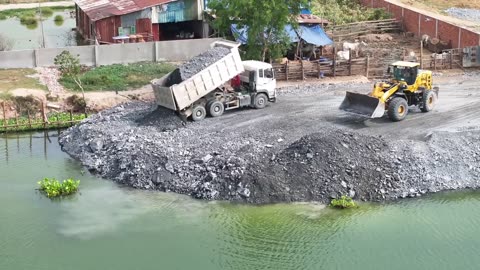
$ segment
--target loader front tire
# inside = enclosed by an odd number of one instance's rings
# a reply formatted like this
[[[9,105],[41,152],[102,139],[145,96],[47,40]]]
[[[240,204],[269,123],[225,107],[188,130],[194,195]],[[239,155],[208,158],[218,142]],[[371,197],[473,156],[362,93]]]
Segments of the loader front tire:
[[[408,105],[407,101],[403,98],[399,97],[396,97],[391,100],[388,106],[388,115],[391,120],[395,122],[401,121],[404,120],[408,113]]]
[[[205,119],[206,115],[206,110],[204,106],[202,105],[196,105],[192,110],[192,117],[193,121],[200,121],[204,119]]]
[[[427,91],[426,89],[423,94],[423,98],[421,106],[421,108],[420,108],[422,112],[429,112],[435,108],[437,97],[433,90]]]

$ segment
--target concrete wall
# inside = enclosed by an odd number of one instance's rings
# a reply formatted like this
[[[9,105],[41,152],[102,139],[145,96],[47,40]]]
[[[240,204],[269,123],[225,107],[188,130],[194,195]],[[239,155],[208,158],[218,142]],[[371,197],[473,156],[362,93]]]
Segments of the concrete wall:
[[[465,28],[452,24],[434,16],[429,16],[405,6],[393,3],[387,0],[361,0],[364,6],[375,8],[383,8],[393,14],[396,19],[401,20],[404,24],[406,31],[411,32],[420,37],[425,34],[429,35],[431,37],[436,37],[443,41],[451,43],[453,48],[462,48],[470,46],[476,46],[480,45],[480,34]]]
[[[61,48],[51,48],[32,50],[12,51],[0,52],[0,68],[30,68],[54,65],[54,58],[64,50],[70,51],[74,55],[78,56],[82,65],[93,66],[117,64],[123,64],[147,61],[185,61],[209,49],[212,42],[219,39],[198,39],[196,40],[166,41],[142,43],[118,44],[111,45],[91,46],[81,46]]]

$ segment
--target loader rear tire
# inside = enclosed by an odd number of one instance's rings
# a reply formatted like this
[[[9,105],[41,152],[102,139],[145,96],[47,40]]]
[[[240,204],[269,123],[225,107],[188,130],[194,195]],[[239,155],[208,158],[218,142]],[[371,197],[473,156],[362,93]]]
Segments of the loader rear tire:
[[[196,105],[192,110],[192,117],[193,121],[200,121],[204,119],[205,119],[206,115],[206,110],[204,106],[202,105]]]
[[[423,94],[423,98],[421,106],[421,108],[420,108],[422,112],[429,112],[435,108],[437,98],[436,95],[433,90],[427,91],[426,89]]]
[[[210,116],[214,117],[218,117],[224,114],[224,108],[225,110],[223,103],[219,101],[214,101],[210,103],[209,103],[207,107]]]
[[[268,100],[268,98],[266,94],[262,93],[255,95],[254,106],[257,109],[262,109],[266,107]]]
[[[408,113],[408,105],[407,101],[403,98],[399,97],[396,97],[391,100],[388,106],[388,115],[391,120],[395,122],[401,121],[404,120]]]

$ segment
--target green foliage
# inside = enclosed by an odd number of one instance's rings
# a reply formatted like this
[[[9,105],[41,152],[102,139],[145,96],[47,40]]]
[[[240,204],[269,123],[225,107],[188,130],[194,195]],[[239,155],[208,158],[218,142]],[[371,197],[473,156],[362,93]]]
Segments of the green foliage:
[[[165,74],[174,70],[174,66],[167,63],[134,63],[136,64],[123,65],[119,64],[99,67],[86,71],[79,77],[83,83],[82,85],[85,91],[109,91],[116,90],[121,91],[144,86],[148,84],[152,79],[161,77]],[[60,79],[60,83],[67,88],[76,91],[80,90],[74,81],[68,77],[64,76]]]
[[[80,180],[69,179],[65,180],[61,183],[57,180],[53,178],[51,179],[45,178],[38,182],[39,190],[43,192],[47,197],[52,198],[70,195],[76,193],[80,184]]]
[[[27,116],[22,116],[17,118],[7,119],[6,123],[3,119],[0,119],[0,133],[13,130],[18,131],[28,131],[43,130],[45,129],[42,121],[42,119],[34,119],[33,115],[30,123]],[[67,123],[71,121],[69,113],[55,113],[47,115],[48,121],[51,123],[45,128],[48,129],[58,129],[67,128],[75,124],[72,123]],[[76,122],[80,121],[86,118],[85,114],[84,113],[80,114],[72,114],[72,120]],[[6,128],[3,126],[12,126],[17,124],[22,126],[18,128]]]
[[[35,17],[27,15],[23,15],[25,16],[20,17],[20,23],[24,25],[32,25],[37,24],[37,19]]]
[[[54,17],[54,21],[57,22],[63,22],[64,20],[63,16],[61,15],[57,15]]]
[[[209,7],[216,18],[212,23],[214,28],[225,36],[229,35],[231,23],[235,23],[241,28],[248,27],[248,40],[246,46],[246,58],[262,60],[274,59],[282,56],[291,46],[290,41],[284,30],[286,25],[290,24],[296,27],[297,23],[296,17],[300,13],[301,7],[307,5],[308,1],[302,0],[267,1],[249,0],[210,0]]]
[[[65,50],[54,58],[54,63],[58,68],[62,75],[63,76],[69,77],[73,77],[79,75],[81,71],[81,67],[80,62],[78,56],[73,56],[70,52]]]
[[[343,196],[339,199],[333,199],[330,204],[332,207],[337,208],[344,209],[349,208],[353,208],[357,206],[353,199],[347,196]]]
[[[4,14],[0,14],[0,20],[6,20],[8,17]]]
[[[31,17],[35,17],[38,13],[38,8],[32,8],[28,9],[12,9],[4,10],[0,11],[0,17],[5,17],[10,18],[14,17],[21,18],[22,16]],[[67,7],[59,6],[54,6],[52,7],[43,7],[42,10],[42,15],[43,17],[47,17],[51,16],[54,12],[69,10],[74,10],[74,6]],[[48,16],[46,15],[51,14]]]
[[[44,18],[49,17],[53,15],[54,11],[52,8],[48,7],[43,7],[39,10],[41,10],[41,16]]]
[[[337,25],[361,21],[378,20],[391,18],[391,14],[387,13],[384,9],[373,9],[367,8],[361,5],[359,0],[313,0],[312,3],[312,12],[316,15],[320,17],[328,20],[333,24]]]

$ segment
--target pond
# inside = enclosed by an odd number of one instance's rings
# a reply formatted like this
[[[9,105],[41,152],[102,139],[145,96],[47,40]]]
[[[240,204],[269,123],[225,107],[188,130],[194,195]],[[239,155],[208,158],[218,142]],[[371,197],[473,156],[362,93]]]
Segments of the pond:
[[[338,269],[477,269],[480,264],[480,214],[480,194],[476,192],[455,192],[385,204],[362,204],[358,210],[336,211],[317,204],[286,204],[263,206],[236,205],[223,202],[205,202],[178,195],[129,189],[117,186],[110,181],[99,179],[83,171],[81,166],[59,149],[56,132],[4,136],[0,138],[0,248],[0,269],[47,269],[51,270],[88,269]],[[43,177],[62,179],[73,177],[81,180],[81,192],[67,199],[52,201],[35,191],[37,180]]]
[[[53,15],[43,20],[43,30],[45,38],[45,48],[53,48],[71,46],[77,45],[77,37],[76,32],[72,30],[76,25],[75,18],[71,18],[69,9],[64,11],[57,11],[53,13]],[[0,24],[1,34],[13,42],[12,50],[34,49],[42,47],[43,38],[42,37],[42,27],[40,22],[26,25],[21,23],[19,18],[15,17],[11,17],[4,20],[0,20]],[[60,15],[64,18],[63,22],[57,21],[57,23],[54,19],[56,15]]]

